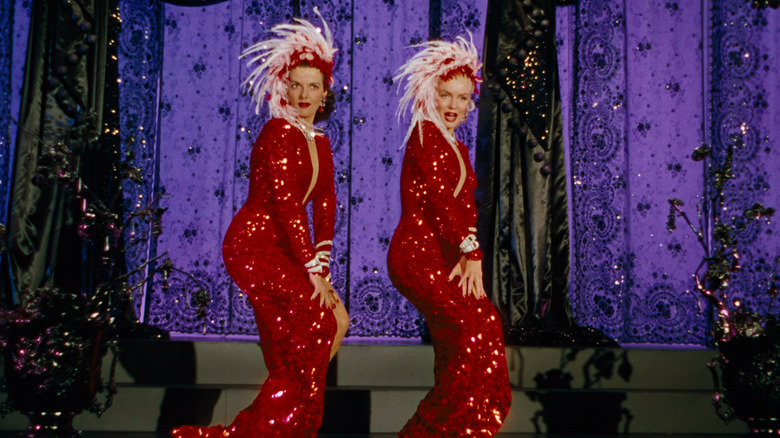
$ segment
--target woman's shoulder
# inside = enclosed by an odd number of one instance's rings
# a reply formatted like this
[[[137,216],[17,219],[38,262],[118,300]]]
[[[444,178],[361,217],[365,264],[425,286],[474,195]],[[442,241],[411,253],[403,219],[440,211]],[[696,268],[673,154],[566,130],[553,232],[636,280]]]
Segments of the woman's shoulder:
[[[267,131],[280,130],[288,130],[293,127],[288,121],[283,118],[276,117],[269,120],[264,124],[262,130],[264,131],[269,130]]]
[[[282,118],[272,118],[265,123],[258,136],[257,141],[271,142],[283,139],[286,141],[290,140],[289,134],[297,129],[288,122],[288,121]]]
[[[443,142],[447,142],[445,138],[438,126],[433,122],[429,120],[422,120],[415,126],[409,138],[409,145],[419,146],[423,144],[426,149],[430,143],[432,147],[435,147]]]
[[[414,136],[418,136],[421,129],[423,134],[428,135],[438,130],[436,126],[432,121],[428,120],[419,120],[412,129],[410,139]]]
[[[325,145],[329,146],[331,145],[329,137],[323,132],[318,130],[315,134],[314,138],[316,142]]]
[[[422,125],[422,128],[424,133],[428,133],[433,131],[438,132],[439,130],[435,123],[432,121],[426,119],[421,121],[417,126]]]

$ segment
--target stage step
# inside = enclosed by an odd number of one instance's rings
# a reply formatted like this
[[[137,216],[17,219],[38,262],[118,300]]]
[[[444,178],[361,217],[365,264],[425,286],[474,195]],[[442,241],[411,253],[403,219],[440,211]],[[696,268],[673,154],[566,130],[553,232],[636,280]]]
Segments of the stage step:
[[[709,350],[616,349],[520,347],[507,347],[507,356],[514,403],[501,433],[526,433],[552,431],[586,432],[583,428],[607,428],[606,432],[689,434],[740,434],[748,430],[739,420],[726,425],[717,417],[711,402],[714,390],[712,377],[706,365],[715,354]],[[267,374],[259,345],[253,342],[175,341],[124,341],[116,377],[118,392],[111,407],[100,418],[88,413],[77,416],[76,428],[89,431],[152,431],[169,427],[185,419],[227,424],[237,412],[253,400]],[[369,344],[359,338],[347,340],[330,368],[322,433],[391,433],[400,429],[433,383],[433,348],[419,343]],[[570,389],[538,390],[537,375],[564,376],[570,374]],[[27,420],[18,413],[1,420],[0,430],[20,430]],[[577,417],[589,418],[591,424],[572,424]],[[542,392],[545,406],[533,394]],[[104,368],[111,362],[108,355]]]

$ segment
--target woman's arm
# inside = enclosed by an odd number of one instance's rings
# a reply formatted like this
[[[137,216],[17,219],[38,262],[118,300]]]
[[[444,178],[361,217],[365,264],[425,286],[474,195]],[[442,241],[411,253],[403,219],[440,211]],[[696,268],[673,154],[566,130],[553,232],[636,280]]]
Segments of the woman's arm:
[[[320,274],[325,277],[329,277],[329,268],[334,232],[336,209],[336,200],[333,170],[333,159],[329,140],[323,136],[319,141],[318,146],[319,176],[318,185],[312,196],[313,227],[316,257],[321,261],[323,270]]]
[[[407,152],[411,154],[410,158],[414,167],[413,182],[417,187],[420,205],[428,223],[432,226],[438,237],[454,247],[459,247],[462,254],[473,260],[479,260],[482,256],[475,239],[476,210],[473,195],[469,190],[461,190],[454,196],[461,177],[461,172],[468,170],[461,167],[461,161],[457,159],[460,152],[452,147],[434,125],[430,124],[424,129],[424,143],[420,145],[419,136],[416,131],[411,135]],[[463,166],[469,166],[468,157],[461,157]]]
[[[266,124],[258,139],[256,151],[265,155],[264,160],[266,164],[264,174],[257,177],[266,179],[273,204],[273,210],[289,244],[292,253],[303,270],[306,264],[314,258],[314,252],[309,231],[305,208],[301,201],[310,182],[305,180],[304,164],[308,159],[308,151],[303,149],[295,136],[301,134],[287,123],[276,119]]]
[[[471,170],[464,167],[469,166],[468,157],[460,156],[461,151],[452,147],[434,127],[435,132],[431,133],[427,128],[424,137],[424,144],[420,144],[418,135],[413,133],[407,146],[413,163],[416,167],[413,173],[420,200],[420,205],[427,222],[432,225],[437,237],[460,249],[460,257],[450,273],[448,279],[460,278],[458,285],[462,290],[464,297],[471,295],[478,299],[486,297],[482,276],[482,253],[476,240],[476,210],[473,195],[470,190],[461,190],[455,195],[463,177],[462,173]]]

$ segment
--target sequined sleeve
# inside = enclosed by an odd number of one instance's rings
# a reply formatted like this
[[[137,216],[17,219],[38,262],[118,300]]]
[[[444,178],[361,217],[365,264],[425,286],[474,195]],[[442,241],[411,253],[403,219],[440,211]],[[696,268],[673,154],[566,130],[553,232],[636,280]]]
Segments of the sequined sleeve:
[[[410,137],[407,147],[416,170],[414,178],[419,178],[418,191],[421,208],[427,222],[431,224],[438,238],[457,248],[467,236],[475,234],[477,214],[473,194],[473,184],[468,184],[454,196],[461,177],[461,166],[458,159],[458,154],[435,126],[429,122],[424,122],[423,137],[423,144],[420,143],[420,137],[416,128]],[[464,168],[473,180],[473,175],[465,148],[460,153]],[[466,254],[470,260],[479,260],[483,257],[481,250],[477,249]]]
[[[334,232],[336,209],[336,201],[333,168],[333,162],[331,146],[327,137],[321,136],[318,140],[319,175],[316,189],[313,193],[312,202],[313,229],[315,242],[315,251],[320,259],[326,259],[326,265],[321,275],[327,276],[329,272],[329,263],[331,254]]]
[[[301,144],[306,145],[302,137],[299,142],[294,136],[299,134],[296,129],[278,119],[272,119],[264,127],[256,143],[253,153],[264,154],[265,173],[257,176],[266,179],[271,194],[270,198],[274,204],[273,210],[278,217],[278,222],[286,236],[280,236],[282,241],[287,241],[293,255],[299,262],[302,269],[314,256],[307,216],[302,200],[310,182],[305,176],[309,172],[305,171],[304,163],[310,162],[308,150],[303,150]]]

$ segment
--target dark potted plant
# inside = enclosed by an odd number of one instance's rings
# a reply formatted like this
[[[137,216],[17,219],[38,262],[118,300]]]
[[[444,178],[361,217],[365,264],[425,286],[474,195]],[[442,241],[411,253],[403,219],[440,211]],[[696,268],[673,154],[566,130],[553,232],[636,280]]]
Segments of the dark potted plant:
[[[165,209],[157,207],[156,198],[144,207],[131,211],[123,211],[120,185],[106,198],[96,196],[82,178],[73,157],[96,139],[89,136],[89,120],[82,120],[64,141],[50,146],[40,141],[46,152],[33,177],[34,184],[56,184],[70,193],[80,209],[78,234],[86,242],[98,243],[88,290],[67,291],[48,286],[20,292],[25,297],[17,308],[0,310],[0,350],[3,354],[5,378],[2,387],[8,394],[8,399],[0,405],[0,416],[16,410],[29,417],[28,429],[21,435],[27,437],[73,437],[81,435],[72,426],[73,417],[86,409],[98,415],[110,406],[115,393],[114,374],[117,358],[117,341],[120,336],[135,336],[142,332],[145,338],[167,338],[167,333],[136,321],[133,312],[132,297],[135,290],[152,281],[152,277],[158,274],[162,277],[161,288],[166,289],[172,272],[182,273],[197,287],[192,296],[199,315],[204,316],[209,297],[203,284],[192,275],[176,268],[166,253],[150,259],[133,268],[128,268],[124,262],[124,253],[144,238],[133,233],[133,223],[144,222],[150,224],[152,236],[162,233],[161,219]],[[139,182],[140,170],[130,165],[132,157],[126,157],[126,161],[119,164],[121,179]],[[107,380],[102,379],[102,359],[109,350],[114,352]],[[6,228],[0,224],[0,252],[6,249]],[[97,399],[102,392],[103,402]]]
[[[562,353],[560,367],[538,374],[534,377],[538,391],[528,391],[527,395],[531,400],[540,402],[542,409],[536,412],[532,419],[537,433],[541,432],[538,422],[540,418],[545,421],[547,433],[573,433],[618,434],[618,425],[622,417],[627,418],[623,432],[627,434],[632,416],[629,411],[621,406],[626,397],[625,392],[593,389],[604,379],[612,379],[617,365],[617,374],[625,381],[629,381],[633,370],[626,350],[595,348],[582,366],[584,381],[582,389],[572,388],[573,375],[564,369],[568,364],[574,362],[580,352],[589,350],[578,348],[573,348]]]
[[[779,280],[777,268],[780,263],[780,256],[776,256],[762,284],[755,286],[755,290],[769,295],[768,304],[759,309],[752,309],[729,293],[729,286],[733,279],[743,268],[741,264],[739,235],[753,222],[769,224],[775,210],[755,201],[739,215],[727,215],[726,201],[724,190],[728,182],[734,178],[733,161],[735,148],[742,147],[741,140],[734,136],[726,147],[721,158],[713,155],[711,146],[703,145],[693,151],[692,160],[705,162],[708,170],[705,183],[704,206],[698,205],[698,223],[694,224],[683,208],[683,201],[671,197],[667,226],[670,231],[676,229],[676,218],[681,217],[693,232],[705,253],[694,274],[695,286],[701,295],[711,306],[713,313],[711,346],[719,353],[708,366],[712,372],[716,390],[713,401],[717,414],[726,422],[738,418],[746,422],[752,434],[780,434],[780,331],[779,316],[775,309]],[[711,215],[701,213],[706,207]]]

